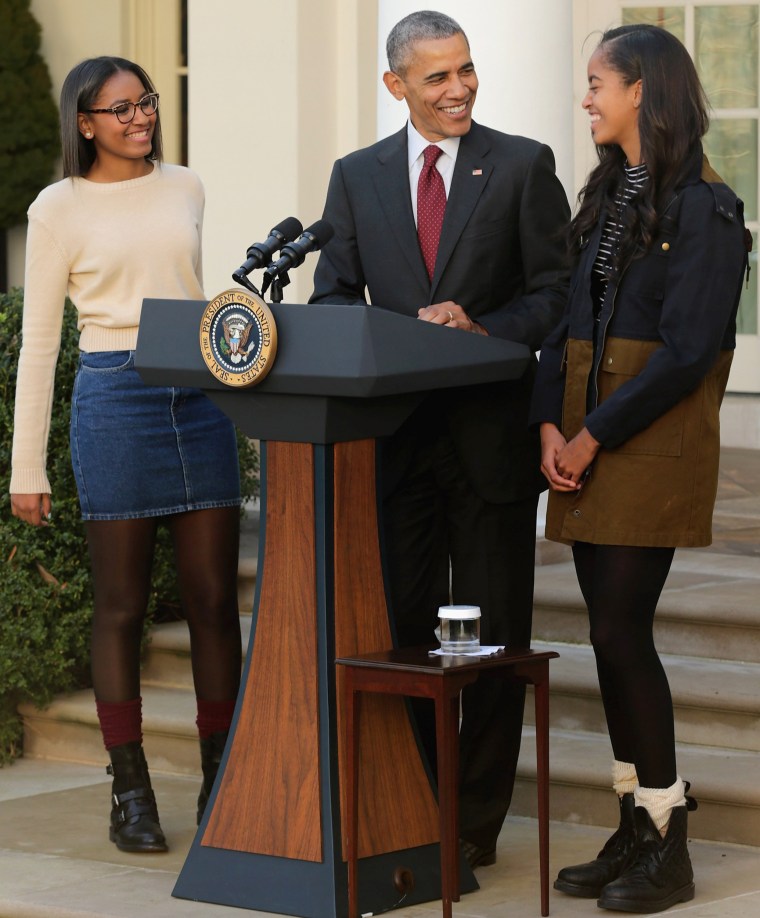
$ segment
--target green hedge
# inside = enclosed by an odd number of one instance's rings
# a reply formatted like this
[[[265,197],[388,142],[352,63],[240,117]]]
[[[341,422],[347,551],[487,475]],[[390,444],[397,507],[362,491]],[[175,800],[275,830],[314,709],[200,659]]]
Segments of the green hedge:
[[[0,228],[6,229],[24,222],[27,209],[37,195],[51,180],[56,161],[60,153],[58,110],[52,96],[51,81],[47,65],[40,51],[41,27],[31,12],[29,0],[0,0],[0,126]]]
[[[16,289],[0,296],[0,520],[0,765],[21,754],[22,725],[16,709],[23,701],[45,706],[56,693],[89,685],[89,635],[92,599],[86,543],[69,455],[68,439],[71,391],[78,358],[78,337],[75,308],[67,303],[60,355],[56,373],[54,400],[48,450],[48,471],[53,492],[53,515],[49,526],[37,529],[17,520],[11,513],[8,494],[17,362],[20,344],[23,291]],[[149,614],[160,618],[181,617],[168,533],[160,527],[154,568]],[[258,491],[258,454],[252,442],[238,436],[244,499],[253,497]]]

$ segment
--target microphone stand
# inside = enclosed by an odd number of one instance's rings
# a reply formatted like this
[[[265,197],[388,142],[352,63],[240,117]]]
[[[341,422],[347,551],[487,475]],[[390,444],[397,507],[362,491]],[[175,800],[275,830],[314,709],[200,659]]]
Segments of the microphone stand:
[[[265,274],[262,286],[261,296],[263,296],[269,288],[270,290],[270,302],[274,303],[278,303],[282,302],[283,294],[282,289],[289,284],[290,280],[287,272],[275,275]]]
[[[237,283],[251,291],[258,296],[260,296],[259,290],[252,283],[247,276],[236,271],[232,275],[232,279]]]

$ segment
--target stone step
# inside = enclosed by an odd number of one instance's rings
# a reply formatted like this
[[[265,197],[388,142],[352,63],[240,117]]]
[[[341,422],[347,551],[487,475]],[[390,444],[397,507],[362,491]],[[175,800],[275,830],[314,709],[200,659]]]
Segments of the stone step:
[[[190,657],[190,642],[187,624],[183,621],[155,625],[152,630],[144,664],[141,673],[141,685],[168,688],[174,687],[192,691],[193,685]],[[252,620],[250,614],[240,615],[241,638],[244,655],[248,645]]]
[[[725,747],[759,752],[760,745],[760,664],[706,659],[663,654],[662,659],[669,681],[674,704],[676,739],[683,743],[716,747]],[[606,724],[599,690],[593,651],[590,646],[534,641],[534,649],[557,651],[561,656],[551,662],[550,722],[552,730],[606,733]],[[532,702],[526,706],[526,721],[533,723]]]
[[[760,665],[662,654],[663,662],[670,682],[675,708],[677,739],[682,742],[760,751]],[[533,647],[557,651],[561,655],[551,666],[551,728],[605,733],[605,720],[599,692],[593,653],[589,646],[536,641]],[[141,679],[142,685],[193,690],[188,629],[183,621],[155,626]],[[248,645],[251,621],[250,616],[241,616],[241,631],[244,650]],[[532,723],[532,709],[529,704],[526,710],[527,722]]]
[[[97,719],[93,690],[88,689],[57,697],[44,711],[25,703],[19,707],[24,719],[24,757],[99,765],[108,762]],[[142,690],[144,743],[151,770],[173,774],[200,774],[198,739],[195,726],[196,706],[194,692],[176,687],[144,686]]]
[[[701,808],[689,817],[691,837],[760,845],[760,790],[756,787],[759,705],[755,688],[760,682],[760,566],[756,558],[708,551],[678,551],[658,612],[656,632],[675,700],[680,772],[691,781]],[[551,817],[559,820],[612,826],[618,812],[609,786],[611,755],[599,696],[592,650],[587,646],[588,621],[567,547],[540,541],[536,577],[535,645],[556,648],[562,656],[552,663],[551,718]],[[155,625],[142,676],[145,749],[153,772],[199,775],[199,757],[186,622]],[[81,691],[56,699],[44,712],[23,705],[26,757],[104,765],[107,759],[97,722],[93,691]],[[249,639],[258,550],[258,514],[255,510],[244,518],[241,536],[240,587],[241,639],[245,650]],[[526,726],[512,813],[535,817],[535,743],[530,702],[526,709]]]
[[[195,726],[196,707],[191,673],[189,634],[186,622],[178,621],[154,625],[141,676],[144,744],[153,771],[180,774],[199,774],[198,741]],[[24,720],[24,755],[28,757],[99,765],[107,761],[96,717],[94,696],[91,689],[57,697],[44,711],[26,703],[19,708]],[[259,514],[257,503],[247,507],[241,523],[240,555],[238,571],[238,594],[243,652],[248,647],[258,562]]]
[[[258,501],[246,506],[246,511],[241,521],[240,538],[240,547],[238,567],[238,605],[241,615],[248,615],[252,613],[258,564],[260,516]]]
[[[689,814],[689,837],[756,846],[760,844],[760,785],[757,781],[757,753],[747,751],[681,744],[677,744],[679,774],[691,783],[691,792],[699,802],[697,811]],[[618,807],[611,788],[612,753],[608,738],[598,734],[553,729],[550,740],[550,819],[568,822],[616,827],[618,817]],[[535,733],[532,727],[525,727],[515,790],[510,811],[512,815],[536,817]],[[587,858],[579,852],[579,862]]]
[[[680,773],[692,783],[692,793],[699,799],[700,809],[690,817],[689,833],[691,837],[760,846],[760,786],[756,783],[757,752],[680,743],[677,748]],[[610,787],[611,751],[608,738],[600,733],[562,730],[553,726],[550,739],[551,819],[611,827],[617,815]],[[44,712],[25,705],[25,755],[32,758],[104,765],[107,761],[96,718],[92,691],[81,691],[55,700]],[[193,692],[176,688],[146,687],[143,694],[145,748],[152,772],[199,775],[199,753],[194,724],[195,705]],[[535,780],[535,728],[526,724],[511,814],[536,817]]]
[[[658,648],[662,653],[705,658],[760,663],[760,564],[756,558],[705,551],[678,550],[662,595],[655,620],[655,636]],[[588,642],[588,618],[571,561],[536,566],[536,578],[533,634],[535,639],[570,644]]]
[[[237,585],[238,607],[240,614],[250,616],[252,612],[255,592],[257,569],[257,560],[254,558],[246,558],[240,557],[238,564],[238,578]]]

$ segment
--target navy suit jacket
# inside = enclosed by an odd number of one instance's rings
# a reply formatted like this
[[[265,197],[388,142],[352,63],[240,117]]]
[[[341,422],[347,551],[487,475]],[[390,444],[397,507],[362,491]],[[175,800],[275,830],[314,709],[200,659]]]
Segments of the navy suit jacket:
[[[427,276],[417,237],[410,195],[406,126],[396,134],[335,162],[323,214],[336,232],[319,257],[311,302],[366,303],[416,317],[419,307],[452,299],[493,335],[524,343],[536,351],[560,318],[567,298],[568,277],[564,234],[570,211],[562,187],[555,174],[553,152],[546,146],[526,138],[504,134],[475,123],[461,139],[447,204],[432,283]],[[414,413],[417,419],[392,438],[386,478],[391,481],[403,474],[406,453],[411,453],[415,437],[430,434],[421,417],[448,427],[473,487],[486,501],[503,502],[522,499],[543,488],[537,434],[528,430],[527,415],[535,367],[533,362],[519,381],[441,390]]]

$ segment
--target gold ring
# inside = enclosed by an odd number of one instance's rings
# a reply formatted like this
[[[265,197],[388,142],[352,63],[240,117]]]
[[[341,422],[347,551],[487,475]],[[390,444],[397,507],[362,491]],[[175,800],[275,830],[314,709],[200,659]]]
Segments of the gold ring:
[[[453,315],[450,310],[448,310],[449,319],[449,323],[453,321]]]

